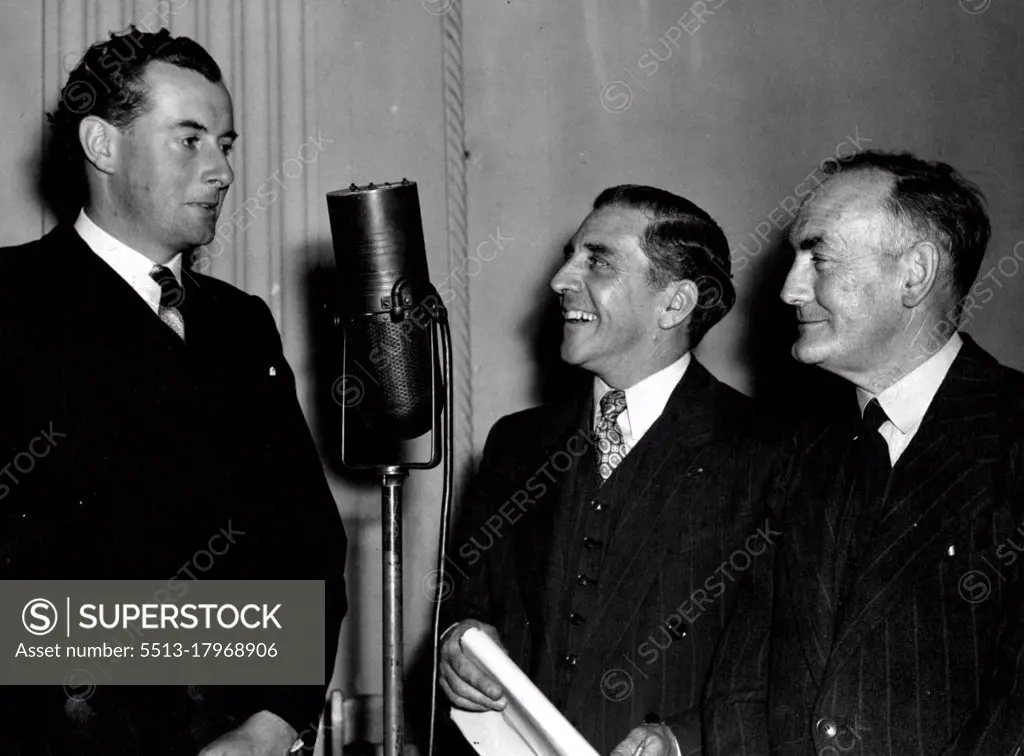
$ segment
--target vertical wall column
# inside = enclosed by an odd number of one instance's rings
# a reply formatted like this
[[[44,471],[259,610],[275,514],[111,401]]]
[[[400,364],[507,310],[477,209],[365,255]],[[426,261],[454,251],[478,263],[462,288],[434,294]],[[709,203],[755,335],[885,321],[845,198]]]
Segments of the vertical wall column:
[[[470,293],[467,275],[468,245],[467,232],[468,218],[466,172],[465,117],[463,102],[462,0],[445,0],[437,10],[442,18],[443,68],[448,248],[448,270],[462,272],[449,278],[441,291],[448,302],[453,344],[454,394],[454,467],[456,474],[454,489],[455,502],[459,501],[465,472],[472,456],[473,430],[473,379],[470,319]]]

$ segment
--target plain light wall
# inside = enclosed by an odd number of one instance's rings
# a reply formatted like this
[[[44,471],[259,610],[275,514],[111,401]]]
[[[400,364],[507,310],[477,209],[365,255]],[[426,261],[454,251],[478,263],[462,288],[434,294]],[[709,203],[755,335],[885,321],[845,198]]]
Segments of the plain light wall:
[[[538,312],[554,298],[546,286],[561,251],[601,188],[624,182],[652,184],[682,194],[708,210],[721,224],[734,248],[738,302],[732,313],[706,337],[697,354],[715,374],[750,392],[757,374],[749,355],[763,303],[772,301],[780,261],[752,233],[778,239],[784,204],[821,161],[852,148],[910,149],[925,157],[947,160],[979,184],[988,196],[995,234],[981,275],[990,270],[991,299],[974,313],[967,330],[1003,362],[1024,369],[1023,283],[1012,251],[1023,237],[1024,148],[1021,57],[1024,7],[1008,0],[826,0],[708,0],[704,2],[480,0],[462,7],[470,252],[480,261],[469,268],[474,447],[478,452],[496,418],[538,402]],[[336,347],[315,333],[307,275],[309,267],[331,266],[331,241],[322,194],[345,185],[405,177],[418,181],[429,260],[435,284],[447,275],[442,14],[449,1],[281,0],[283,8],[305,9],[314,59],[303,88],[308,125],[334,140],[318,161],[308,207],[289,204],[267,221],[271,230],[311,213],[311,230],[301,246],[269,244],[273,259],[284,271],[275,290],[265,265],[250,270],[221,257],[213,273],[271,301],[282,327],[286,352],[296,372],[303,407],[318,432],[334,418],[318,410],[317,354]],[[43,129],[42,110],[53,106],[56,82],[43,82],[44,15],[37,3],[0,0],[0,162],[7,174],[0,186],[0,242],[10,244],[34,238],[47,226],[32,172]],[[348,691],[380,692],[380,632],[379,491],[336,471],[334,448],[321,447],[352,544],[348,568],[352,608],[343,630],[340,680]],[[425,648],[429,604],[421,585],[433,566],[440,473],[413,473],[406,492],[406,639],[409,659]],[[170,27],[206,43],[204,27],[177,18]],[[265,178],[253,171],[246,184],[232,190],[235,206]],[[240,117],[258,119],[265,102],[247,97]],[[238,59],[224,68],[233,92],[241,85]],[[236,32],[259,44],[260,27]],[[147,11],[148,3],[134,3],[136,19]],[[229,0],[238,18],[242,3]]]

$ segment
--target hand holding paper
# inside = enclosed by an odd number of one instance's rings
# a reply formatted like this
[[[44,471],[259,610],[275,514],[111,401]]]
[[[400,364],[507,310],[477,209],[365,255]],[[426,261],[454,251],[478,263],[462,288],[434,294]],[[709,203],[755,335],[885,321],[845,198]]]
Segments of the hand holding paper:
[[[481,756],[597,756],[599,755],[504,652],[488,634],[476,628],[468,628],[461,635],[461,646],[466,655],[479,667],[496,680],[503,690],[507,704],[502,712],[490,710],[477,713],[453,709],[452,718],[468,740]]]
[[[479,712],[491,710],[500,711],[506,706],[501,686],[463,650],[462,639],[466,631],[474,629],[483,633],[500,647],[500,641],[496,630],[493,626],[473,620],[466,620],[453,627],[444,635],[441,652],[440,685],[454,706],[467,711]]]

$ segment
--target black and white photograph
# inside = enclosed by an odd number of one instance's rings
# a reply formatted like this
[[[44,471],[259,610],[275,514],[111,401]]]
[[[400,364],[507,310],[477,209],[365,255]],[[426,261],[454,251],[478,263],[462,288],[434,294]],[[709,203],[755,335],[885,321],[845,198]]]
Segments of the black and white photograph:
[[[0,0],[0,684],[1,756],[1024,756],[1024,3],[1004,0]]]

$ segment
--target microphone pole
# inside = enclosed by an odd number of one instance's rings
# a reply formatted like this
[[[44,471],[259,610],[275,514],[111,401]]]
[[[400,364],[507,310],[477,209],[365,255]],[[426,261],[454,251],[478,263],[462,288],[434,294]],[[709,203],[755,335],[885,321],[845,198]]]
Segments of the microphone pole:
[[[384,720],[384,755],[389,756],[402,756],[404,745],[404,691],[403,682],[404,660],[401,509],[402,499],[402,487],[408,474],[402,466],[386,466],[382,472],[382,566],[384,586],[383,603],[383,618],[385,637],[383,656]]]
[[[416,185],[404,179],[399,183],[371,184],[328,193],[327,198],[333,240],[341,283],[344,316],[335,320],[344,326],[342,369],[347,382],[350,347],[371,361],[370,369],[353,360],[371,378],[358,405],[360,415],[373,432],[392,441],[407,441],[431,432],[431,449],[427,459],[411,460],[389,450],[375,461],[355,460],[349,455],[349,401],[342,402],[341,462],[345,467],[375,471],[380,477],[382,514],[384,756],[402,756],[404,743],[403,688],[404,663],[401,516],[404,484],[410,469],[429,469],[438,465],[444,448],[444,481],[437,595],[439,600],[444,581],[443,554],[452,497],[452,407],[453,397],[451,339],[446,308],[428,278]],[[441,365],[438,371],[438,341],[441,349]],[[435,623],[440,599],[435,608]]]

